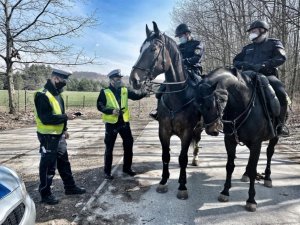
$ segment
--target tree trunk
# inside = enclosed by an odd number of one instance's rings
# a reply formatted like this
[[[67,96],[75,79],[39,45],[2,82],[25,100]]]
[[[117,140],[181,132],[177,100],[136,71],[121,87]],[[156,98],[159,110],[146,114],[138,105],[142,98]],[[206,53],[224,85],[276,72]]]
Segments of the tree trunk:
[[[9,113],[15,115],[16,113],[15,93],[14,87],[14,83],[12,71],[12,67],[11,63],[7,63],[7,68],[6,72],[7,78],[8,91],[9,107]]]
[[[290,86],[291,94],[290,92],[291,100],[293,100],[294,99],[296,90],[299,90],[298,82],[296,82],[297,74],[298,76],[299,67],[298,63],[299,57],[299,40],[300,32],[300,28],[299,26],[296,28],[296,32],[294,34],[294,44],[295,48],[293,68],[291,83],[291,88]],[[299,0],[298,11],[298,16],[297,20],[298,24],[300,24],[300,2]]]

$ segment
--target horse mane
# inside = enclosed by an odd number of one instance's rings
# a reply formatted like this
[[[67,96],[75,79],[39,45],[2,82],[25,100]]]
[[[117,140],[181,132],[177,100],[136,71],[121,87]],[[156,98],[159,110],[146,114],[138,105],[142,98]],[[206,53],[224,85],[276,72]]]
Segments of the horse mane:
[[[176,42],[171,38],[165,34],[163,34],[163,35],[165,39],[165,43],[166,47],[168,50],[171,58],[174,64],[177,65],[180,61],[182,64],[182,59],[181,54],[178,47]]]

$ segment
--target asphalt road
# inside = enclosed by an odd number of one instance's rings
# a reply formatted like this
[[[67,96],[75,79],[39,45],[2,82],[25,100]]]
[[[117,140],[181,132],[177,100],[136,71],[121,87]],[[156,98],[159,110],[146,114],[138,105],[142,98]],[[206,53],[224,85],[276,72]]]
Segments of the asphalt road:
[[[226,154],[222,136],[214,137],[203,135],[200,156],[200,165],[197,167],[187,166],[187,185],[190,197],[186,200],[180,200],[176,198],[179,172],[178,159],[180,148],[180,142],[178,138],[172,136],[171,143],[171,153],[169,191],[164,194],[157,193],[156,188],[160,180],[162,166],[160,145],[157,135],[158,124],[154,121],[148,124],[135,143],[134,150],[134,167],[140,173],[135,178],[125,177],[117,165],[114,170],[115,180],[111,182],[103,182],[78,216],[74,219],[73,224],[132,224],[163,225],[170,224],[175,225],[188,224],[238,224],[300,224],[300,164],[286,159],[284,155],[275,153],[272,163],[272,170],[273,188],[263,187],[263,181],[256,181],[256,200],[258,204],[257,212],[248,212],[244,208],[248,195],[249,184],[240,181],[248,159],[248,150],[244,147],[237,147],[236,167],[233,175],[230,201],[226,203],[219,203],[217,198],[224,184],[225,174]],[[258,167],[258,172],[264,172],[266,160],[264,145]],[[189,153],[189,163],[193,154]]]
[[[256,200],[258,204],[257,211],[252,213],[245,210],[244,206],[248,195],[248,184],[240,181],[248,159],[248,150],[244,147],[238,147],[237,152],[236,167],[233,175],[230,201],[226,203],[220,203],[217,199],[224,183],[225,175],[226,153],[223,142],[223,136],[213,137],[203,134],[200,155],[200,165],[197,167],[187,166],[187,186],[190,197],[186,200],[178,200],[176,197],[178,185],[178,176],[179,170],[178,159],[180,144],[178,137],[172,137],[171,144],[171,154],[169,190],[166,194],[159,194],[155,190],[160,180],[162,167],[160,143],[158,139],[158,124],[154,121],[149,123],[142,132],[136,120],[132,127],[136,136],[136,140],[134,144],[134,168],[139,174],[134,178],[124,176],[119,165],[122,161],[121,157],[116,158],[114,170],[115,180],[111,182],[103,181],[89,200],[83,203],[84,207],[74,220],[72,224],[108,224],[115,225],[130,224],[164,225],[168,224],[177,225],[184,224],[188,225],[195,224],[277,224],[300,224],[300,164],[287,159],[287,155],[281,154],[277,151],[273,158],[272,170],[273,188],[267,188],[263,186],[263,181],[256,181]],[[22,177],[31,176],[36,180],[39,157],[37,150],[38,145],[35,134],[35,128],[27,128],[0,132],[0,163],[13,167],[17,170],[22,167]],[[104,129],[100,121],[85,120],[77,121],[70,122],[70,129],[72,133],[72,137],[68,142],[71,156],[75,156],[84,148],[89,149],[98,148],[103,141],[99,136],[99,132],[103,135]],[[266,159],[264,146],[258,166],[258,172],[264,172]],[[121,148],[120,138],[118,140],[115,148]],[[193,159],[190,151],[189,156],[189,163]],[[55,224],[49,220],[49,224]]]

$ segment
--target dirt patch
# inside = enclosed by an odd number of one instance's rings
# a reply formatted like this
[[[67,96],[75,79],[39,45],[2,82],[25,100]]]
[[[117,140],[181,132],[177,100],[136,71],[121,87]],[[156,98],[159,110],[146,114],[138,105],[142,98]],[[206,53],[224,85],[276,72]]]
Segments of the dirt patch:
[[[133,201],[138,202],[143,194],[150,189],[150,184],[140,183],[138,181],[131,178],[127,179],[122,179],[122,181],[113,181],[111,184],[111,193],[114,195],[121,195],[121,199],[125,202],[129,202]]]

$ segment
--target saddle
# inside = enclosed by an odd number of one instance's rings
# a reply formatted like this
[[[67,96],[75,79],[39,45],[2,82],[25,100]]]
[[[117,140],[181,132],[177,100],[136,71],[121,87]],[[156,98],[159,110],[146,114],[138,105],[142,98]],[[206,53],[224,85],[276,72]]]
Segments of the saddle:
[[[258,83],[257,88],[257,92],[260,100],[263,105],[263,108],[267,109],[267,113],[273,118],[279,116],[281,107],[280,104],[279,100],[277,97],[273,88],[270,84],[266,76],[262,74],[256,72],[250,71],[243,71],[242,74],[243,75],[251,78],[252,82],[253,81],[257,80]]]

